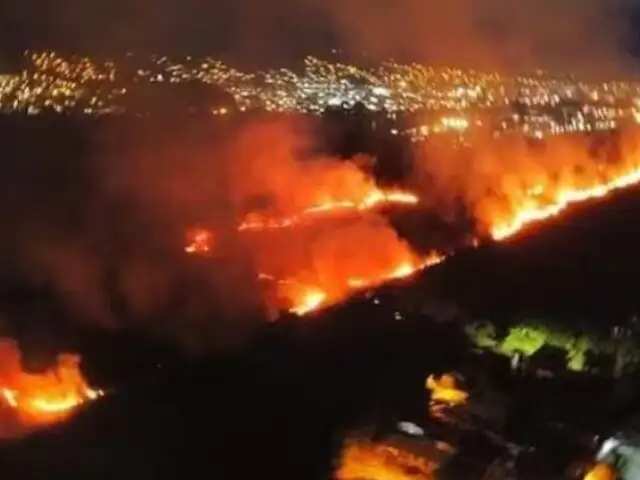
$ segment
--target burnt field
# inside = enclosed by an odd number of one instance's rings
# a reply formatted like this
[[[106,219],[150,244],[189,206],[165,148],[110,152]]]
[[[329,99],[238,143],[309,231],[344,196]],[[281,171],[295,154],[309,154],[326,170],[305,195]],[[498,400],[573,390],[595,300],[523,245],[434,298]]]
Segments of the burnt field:
[[[424,372],[453,370],[469,361],[471,347],[456,327],[435,325],[427,315],[414,315],[411,322],[395,322],[394,306],[373,307],[359,298],[305,318],[287,317],[265,325],[253,266],[229,239],[231,259],[185,257],[182,229],[208,215],[202,205],[217,199],[198,197],[186,201],[182,195],[161,202],[152,194],[127,204],[127,197],[105,194],[94,155],[103,144],[104,125],[54,117],[50,119],[1,119],[0,136],[6,150],[0,165],[0,222],[5,232],[0,242],[0,310],[4,334],[19,340],[23,356],[35,371],[47,363],[56,351],[69,349],[81,354],[86,378],[109,392],[66,422],[0,446],[0,465],[5,479],[94,478],[168,479],[207,475],[241,479],[274,475],[280,478],[327,478],[346,432],[364,422],[420,412],[426,402]],[[506,320],[518,315],[538,315],[594,324],[603,329],[636,313],[640,200],[636,187],[606,198],[580,205],[557,217],[527,229],[507,242],[457,248],[468,240],[469,224],[427,211],[382,210],[396,230],[420,252],[435,248],[458,252],[444,263],[398,285],[393,305],[442,299],[475,316]],[[163,284],[136,283],[127,291],[124,278],[163,279]],[[137,134],[151,144],[159,140],[157,130]],[[190,138],[214,135],[202,128]],[[216,216],[217,226],[232,221]],[[159,162],[158,176],[168,173]],[[228,263],[234,266],[230,283]]]

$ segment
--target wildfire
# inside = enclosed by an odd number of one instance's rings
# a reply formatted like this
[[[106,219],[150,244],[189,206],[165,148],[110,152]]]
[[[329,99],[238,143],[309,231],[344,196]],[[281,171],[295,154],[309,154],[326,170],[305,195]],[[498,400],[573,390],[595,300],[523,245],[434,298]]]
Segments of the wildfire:
[[[444,374],[439,378],[435,378],[432,374],[426,379],[426,388],[431,391],[431,397],[433,401],[444,403],[451,405],[458,405],[466,403],[468,397],[468,393],[458,388],[454,375]]]
[[[284,238],[247,236],[247,241],[256,243],[250,249],[256,254],[256,263],[263,272],[280,272],[276,275],[261,273],[260,278],[277,283],[277,296],[287,307],[290,312],[302,316],[342,300],[355,290],[372,287],[385,282],[408,277],[422,269],[440,262],[445,258],[441,254],[432,253],[420,260],[385,222],[378,219],[355,220],[356,225],[344,226],[329,231],[329,235],[321,233],[312,238],[300,236],[294,228],[283,232]],[[368,188],[355,190],[361,195],[348,195],[348,188],[343,198],[355,198],[348,200],[330,199],[305,209],[300,214],[279,218],[267,218],[255,213],[248,215],[238,228],[239,232],[255,232],[293,227],[306,220],[331,218],[347,211],[365,212],[386,205],[416,205],[420,200],[415,194],[397,189],[384,190],[363,182]],[[201,228],[193,228],[187,232],[185,251],[191,254],[207,254],[212,250],[215,236],[214,232]],[[283,241],[291,248],[282,250]],[[292,256],[297,259],[297,263],[291,260]],[[310,246],[314,251],[305,251]]]
[[[442,262],[447,257],[434,251],[421,260],[410,260],[402,262],[396,266],[389,269],[385,272],[381,271],[366,277],[347,277],[343,284],[336,284],[334,279],[325,287],[298,284],[295,280],[280,281],[280,296],[286,299],[291,306],[288,311],[301,316],[336,303],[358,290],[372,288],[381,284],[396,280],[400,280],[411,277],[421,270]],[[267,275],[261,275],[262,278],[274,278]]]
[[[350,442],[343,448],[338,469],[334,476],[339,480],[358,480],[362,479],[379,480],[428,480],[433,479],[437,465],[427,460],[400,449],[385,445],[366,442],[355,442]]]
[[[88,401],[94,400],[103,395],[102,391],[90,388],[80,371],[80,359],[77,355],[69,354],[62,354],[58,356],[56,364],[44,372],[35,374],[26,372],[22,369],[19,351],[14,342],[7,340],[1,340],[0,345],[0,401],[14,411],[20,423],[25,426],[33,426],[52,423],[62,420],[67,417],[78,407]]]
[[[493,239],[499,241],[505,240],[521,231],[531,224],[556,216],[571,206],[587,200],[604,197],[614,191],[640,183],[640,168],[636,168],[596,184],[586,187],[548,189],[541,183],[527,189],[520,202],[514,202],[509,215],[489,215],[489,230]],[[323,281],[307,283],[288,280],[282,283],[281,296],[287,299],[291,306],[290,311],[299,315],[303,315],[341,300],[354,290],[373,287],[389,281],[410,277],[419,271],[444,261],[446,256],[440,253],[432,253],[419,262],[411,258],[407,260],[399,260],[395,266],[360,276],[355,272],[351,275],[343,275],[341,285],[337,288],[334,281],[328,286]],[[386,204],[397,204],[414,205],[420,202],[414,194],[397,190],[386,192],[375,188],[359,202],[347,201],[329,201],[306,209],[300,214],[280,219],[269,219],[254,215],[249,215],[239,227],[240,231],[257,231],[292,227],[319,214],[329,215],[346,210],[364,211]],[[202,229],[194,229],[189,235],[186,251],[190,253],[207,253],[212,249],[213,233]]]
[[[187,231],[186,238],[185,252],[192,254],[207,254],[212,251],[214,244],[214,235],[212,231],[204,228],[194,228]]]
[[[238,145],[240,163],[234,162],[234,194],[244,202],[248,198],[267,199],[275,212],[254,211],[245,216],[237,228],[246,241],[258,271],[272,273],[277,298],[293,313],[304,315],[343,300],[355,291],[377,286],[383,283],[409,277],[446,259],[444,253],[433,253],[422,259],[375,210],[386,205],[413,206],[422,203],[418,195],[404,190],[380,188],[370,175],[360,169],[358,161],[338,162],[331,158],[315,158],[311,161],[300,161],[297,154],[299,139],[295,130],[276,125],[263,125],[251,130]],[[570,139],[561,139],[548,145],[542,153],[521,143],[508,144],[492,142],[479,146],[471,168],[467,157],[434,160],[432,155],[423,166],[428,174],[430,193],[446,199],[453,195],[464,203],[478,224],[496,241],[506,240],[532,224],[557,215],[574,204],[605,196],[613,191],[640,183],[640,168],[635,160],[635,153],[626,148],[617,161],[593,156],[592,145]],[[214,233],[203,229],[189,231],[185,250],[189,253],[208,254],[214,247]],[[325,220],[337,217],[342,220],[323,227]],[[381,221],[373,227],[366,223],[375,216]],[[346,222],[340,215],[355,212]],[[473,239],[470,244],[477,248],[479,242]],[[345,227],[350,222],[354,228]]]
[[[532,223],[556,216],[572,205],[578,203],[592,199],[604,197],[613,191],[621,189],[640,183],[640,167],[631,171],[599,184],[584,188],[561,188],[551,196],[541,184],[529,190],[527,198],[516,210],[512,217],[491,227],[491,234],[494,239],[501,240],[513,235]]]
[[[399,264],[388,272],[376,277],[364,278],[349,278],[346,283],[353,289],[371,288],[380,284],[410,277],[422,270],[438,264],[444,261],[446,257],[445,255],[437,252],[432,252],[423,259],[419,261],[406,261]]]
[[[294,306],[289,310],[293,313],[302,316],[321,307],[326,302],[328,298],[326,293],[319,289],[313,288],[308,288],[300,294]]]
[[[350,211],[365,211],[375,209],[387,205],[415,205],[419,204],[419,198],[415,194],[399,190],[383,190],[374,188],[358,200],[344,200],[328,199],[308,208],[304,209],[301,213],[281,218],[267,218],[255,213],[250,213],[238,227],[239,231],[257,231],[275,229],[288,228],[323,215],[327,216]]]

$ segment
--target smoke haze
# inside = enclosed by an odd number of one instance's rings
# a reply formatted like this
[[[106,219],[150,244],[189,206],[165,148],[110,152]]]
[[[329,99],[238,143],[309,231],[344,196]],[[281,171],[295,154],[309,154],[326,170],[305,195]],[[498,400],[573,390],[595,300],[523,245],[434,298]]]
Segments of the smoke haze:
[[[69,0],[58,0],[44,4],[35,0],[22,1],[13,0],[3,3],[7,41],[35,46],[58,46],[75,51],[104,52],[142,49],[165,53],[181,52],[220,55],[231,60],[278,64],[312,53],[327,53],[333,48],[342,47],[350,54],[368,53],[375,61],[394,57],[400,60],[411,60],[508,70],[539,67],[603,74],[625,72],[631,65],[627,50],[635,47],[630,13],[637,7],[635,0],[519,0],[453,0],[445,2],[412,0],[389,1],[385,0],[275,0],[268,2],[245,0],[231,2],[192,0],[181,1],[119,0],[113,2]]]
[[[373,213],[351,215],[331,222],[324,218],[309,227],[273,233],[239,233],[238,226],[249,212],[260,217],[281,218],[327,202],[362,202],[376,187],[375,182],[355,166],[362,158],[345,160],[314,154],[315,142],[312,125],[301,118],[294,120],[251,121],[241,128],[217,131],[198,122],[180,127],[118,121],[101,132],[82,157],[77,151],[55,151],[56,158],[46,158],[47,149],[32,151],[25,167],[14,168],[7,162],[2,180],[0,226],[5,233],[0,242],[0,260],[5,268],[8,283],[20,279],[26,286],[53,294],[65,312],[77,321],[108,328],[123,327],[144,328],[197,348],[237,341],[264,319],[264,293],[257,279],[260,272],[283,280],[278,293],[286,302],[305,289],[320,287],[339,299],[349,293],[348,279],[379,278],[399,264],[415,261],[415,254],[383,218]],[[215,237],[209,260],[184,253],[186,230],[197,225],[211,230]],[[60,169],[46,170],[53,161]]]
[[[637,131],[624,128],[619,132],[598,137],[559,136],[546,139],[544,144],[534,146],[523,137],[513,136],[498,140],[487,138],[484,142],[477,139],[471,150],[439,149],[435,150],[423,145],[415,150],[416,175],[414,181],[422,196],[444,212],[453,210],[461,200],[485,234],[510,222],[520,212],[554,202],[570,191],[588,189],[609,182],[618,176],[634,172],[637,168],[637,160],[640,147]]]

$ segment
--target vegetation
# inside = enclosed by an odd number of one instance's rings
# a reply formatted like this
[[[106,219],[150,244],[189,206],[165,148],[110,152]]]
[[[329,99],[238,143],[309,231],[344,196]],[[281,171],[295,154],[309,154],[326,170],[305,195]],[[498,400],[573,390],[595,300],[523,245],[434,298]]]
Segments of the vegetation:
[[[530,321],[510,327],[505,336],[500,338],[494,325],[488,322],[480,322],[469,325],[466,329],[467,334],[474,344],[481,348],[490,349],[501,354],[511,356],[519,352],[526,356],[530,356],[545,345],[563,349],[567,352],[567,365],[570,370],[580,371],[585,368],[588,354],[615,356],[616,360],[616,370],[624,369],[640,361],[640,339],[632,335],[617,340],[592,332],[580,332],[572,331],[540,322]]]

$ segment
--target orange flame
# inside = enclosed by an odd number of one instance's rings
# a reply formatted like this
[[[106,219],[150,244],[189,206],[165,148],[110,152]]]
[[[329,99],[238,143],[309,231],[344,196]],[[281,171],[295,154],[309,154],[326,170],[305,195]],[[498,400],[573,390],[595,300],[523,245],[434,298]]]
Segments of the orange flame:
[[[77,355],[69,354],[62,354],[58,356],[56,365],[44,372],[36,374],[25,372],[21,366],[20,354],[14,341],[0,340],[0,401],[13,410],[18,420],[23,426],[28,427],[58,422],[66,418],[78,407],[88,401],[94,400],[104,394],[102,391],[90,388],[80,371],[80,359]]]
[[[426,267],[442,261],[443,257],[432,253],[420,261],[406,244],[398,239],[395,233],[383,222],[366,222],[361,226],[351,226],[343,229],[348,240],[336,242],[332,231],[331,237],[314,238],[316,253],[302,252],[298,258],[311,264],[291,266],[293,253],[288,249],[283,257],[282,242],[246,237],[260,243],[255,247],[258,267],[269,272],[284,270],[280,275],[260,274],[260,278],[275,281],[278,286],[278,297],[288,305],[289,311],[301,316],[342,300],[354,290],[371,287],[387,281],[405,278]],[[416,205],[420,200],[415,194],[397,189],[380,189],[367,182],[363,182],[369,189],[363,194],[364,187],[359,183],[358,195],[349,195],[349,189],[343,190],[346,200],[339,200],[335,197],[304,209],[298,214],[280,218],[268,218],[254,212],[248,215],[238,227],[239,232],[256,232],[294,227],[308,220],[333,217],[345,212],[363,212],[387,205]],[[193,228],[187,232],[186,252],[193,254],[207,254],[213,249],[214,233],[203,228]],[[325,266],[318,257],[326,258],[349,257],[348,269],[341,265]],[[310,243],[308,237],[296,242],[287,236],[284,240],[292,249],[303,248]],[[372,245],[369,251],[363,251],[363,245]],[[286,235],[296,235],[296,231],[288,230]]]
[[[192,254],[208,254],[214,249],[214,236],[213,231],[202,228],[193,228],[187,231],[186,238],[185,252]]]
[[[604,197],[614,191],[640,183],[640,167],[622,174],[614,178],[585,188],[561,188],[550,197],[544,187],[539,185],[529,191],[529,196],[515,210],[510,218],[497,222],[490,227],[492,237],[496,240],[503,240],[517,233],[532,223],[541,221],[556,216],[572,205],[592,199]]]
[[[305,209],[301,213],[281,218],[265,218],[255,213],[248,214],[238,228],[240,231],[247,230],[258,231],[272,229],[289,228],[307,220],[311,220],[321,215],[333,215],[344,212],[373,210],[382,206],[399,205],[415,205],[419,204],[419,199],[415,194],[399,190],[383,190],[375,188],[358,200],[345,200],[329,199]]]
[[[340,463],[335,475],[338,480],[357,480],[361,479],[382,480],[428,480],[433,479],[437,465],[425,459],[394,447],[373,443],[352,441],[345,446],[341,454]]]
[[[409,277],[414,274],[422,268],[422,264],[418,265],[414,265],[410,263],[405,263],[400,265],[389,273],[374,277],[366,278],[348,278],[346,281],[346,290],[342,293],[336,292],[332,295],[328,292],[318,287],[306,286],[298,286],[294,288],[287,287],[281,290],[282,296],[286,297],[293,306],[288,310],[292,313],[302,316],[309,313],[334,304],[343,299],[354,291],[372,287],[389,281],[402,279]],[[293,282],[283,282],[284,285],[291,285]],[[431,264],[432,260],[428,262],[424,262],[424,265]]]
[[[328,298],[326,293],[319,289],[313,288],[307,288],[298,296],[294,306],[290,308],[290,312],[301,316],[318,309],[326,302]]]
[[[454,376],[447,374],[443,374],[440,378],[436,378],[432,375],[429,376],[426,381],[426,388],[431,391],[431,397],[433,401],[444,403],[451,405],[458,405],[466,403],[468,397],[468,393],[458,388]]]
[[[287,299],[291,306],[289,311],[301,316],[337,303],[357,291],[375,287],[388,282],[400,280],[411,277],[423,269],[433,266],[443,261],[447,257],[434,251],[421,260],[408,260],[386,270],[373,270],[369,276],[359,277],[347,277],[342,285],[336,282],[339,275],[335,278],[329,275],[329,280],[325,287],[308,285],[301,285],[292,280],[280,282],[281,287],[280,292],[281,296]],[[352,265],[357,268],[357,262]]]
[[[272,136],[278,134],[279,129],[257,130],[269,155],[254,150],[252,141],[242,142],[241,157],[246,159],[247,168],[238,168],[237,175],[243,188],[239,194],[240,199],[257,192],[271,198],[275,209],[288,213],[278,216],[255,212],[248,214],[237,228],[241,232],[272,231],[270,236],[242,236],[249,241],[257,243],[250,248],[259,271],[270,273],[277,286],[278,296],[293,313],[304,315],[343,300],[356,291],[411,276],[446,259],[444,253],[432,253],[422,260],[406,242],[402,241],[384,219],[373,226],[366,221],[375,216],[363,214],[384,205],[417,205],[421,201],[416,194],[397,189],[385,190],[376,185],[374,179],[358,168],[356,162],[337,162],[325,158],[306,163],[297,161],[291,132],[279,133],[286,139],[278,149],[273,146]],[[448,192],[436,192],[438,197],[447,198],[452,193],[466,202],[477,222],[497,241],[506,240],[534,223],[556,216],[574,204],[608,195],[610,192],[640,183],[640,170],[635,152],[626,149],[616,163],[604,158],[597,159],[583,142],[565,138],[551,141],[542,154],[516,142],[520,150],[493,141],[479,147],[471,169],[465,156],[461,162],[451,161],[427,162],[430,189],[443,188]],[[192,233],[186,249],[191,253],[206,253],[211,250],[213,232]],[[345,212],[355,212],[351,230],[343,226],[348,222],[339,222],[328,232],[317,232],[321,220],[331,219]],[[279,167],[279,175],[273,175],[271,162],[255,162],[254,158],[274,160]],[[480,243],[474,239],[470,244],[476,248]],[[301,225],[308,228],[292,228]]]

